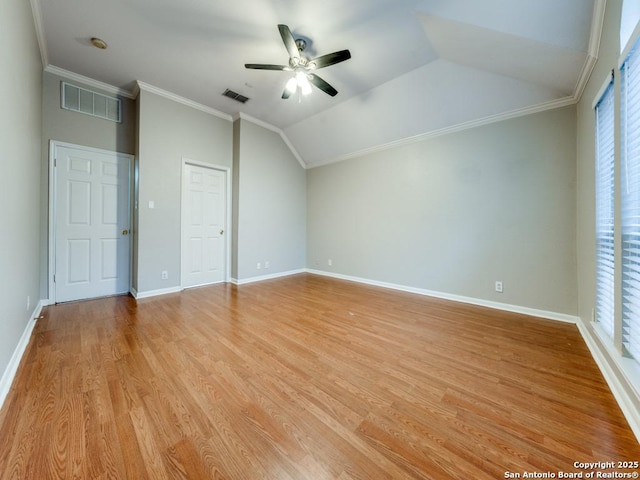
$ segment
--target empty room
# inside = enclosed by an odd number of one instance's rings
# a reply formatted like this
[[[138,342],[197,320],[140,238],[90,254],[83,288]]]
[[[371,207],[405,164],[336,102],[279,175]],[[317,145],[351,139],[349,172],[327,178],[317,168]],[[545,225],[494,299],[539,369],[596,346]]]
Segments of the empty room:
[[[639,0],[371,0],[310,2],[243,0],[230,4],[200,0],[58,0],[3,0],[0,22],[3,104],[0,128],[3,161],[0,254],[0,479],[341,479],[639,478],[640,472],[640,6]]]

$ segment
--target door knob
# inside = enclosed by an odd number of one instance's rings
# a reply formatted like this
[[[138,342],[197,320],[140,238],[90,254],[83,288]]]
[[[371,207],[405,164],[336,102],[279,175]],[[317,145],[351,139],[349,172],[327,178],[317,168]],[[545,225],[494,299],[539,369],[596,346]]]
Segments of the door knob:
[[[122,231],[122,235],[128,235],[129,231],[127,229],[123,229]]]
[[[221,235],[225,234],[224,233],[224,231],[222,228],[219,233]]]

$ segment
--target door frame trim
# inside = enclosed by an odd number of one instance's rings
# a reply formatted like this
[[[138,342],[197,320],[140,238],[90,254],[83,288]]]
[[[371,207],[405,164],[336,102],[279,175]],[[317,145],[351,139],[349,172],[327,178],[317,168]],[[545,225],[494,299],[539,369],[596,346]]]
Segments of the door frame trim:
[[[225,202],[226,204],[224,226],[225,231],[224,240],[224,267],[223,282],[227,283],[230,282],[231,250],[232,241],[231,216],[232,185],[231,168],[227,166],[194,160],[186,157],[182,157],[181,162],[181,173],[180,177],[181,193],[180,224],[181,222],[180,237],[180,286],[182,289],[191,287],[185,287],[184,273],[185,249],[183,238],[185,227],[184,223],[185,219],[184,214],[185,198],[184,179],[185,167],[189,165],[223,172],[226,180],[225,185],[226,189]]]
[[[54,140],[49,140],[48,183],[48,270],[47,278],[48,280],[48,304],[56,304],[56,294],[54,278],[55,270],[55,257],[56,207],[55,203],[56,193],[56,171],[54,167],[54,163],[56,158],[56,151],[59,147],[83,150],[91,152],[123,156],[129,158],[129,193],[128,197],[129,205],[129,212],[130,230],[132,229],[133,221],[133,185],[134,177],[133,172],[135,156],[127,153],[119,152]],[[131,290],[133,270],[133,235],[129,235],[129,269],[128,290]]]

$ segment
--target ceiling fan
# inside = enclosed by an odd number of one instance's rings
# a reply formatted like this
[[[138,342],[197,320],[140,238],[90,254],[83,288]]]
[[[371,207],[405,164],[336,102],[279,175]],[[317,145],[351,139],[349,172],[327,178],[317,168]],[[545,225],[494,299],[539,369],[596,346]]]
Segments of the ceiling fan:
[[[311,92],[311,84],[333,97],[338,93],[337,90],[313,72],[318,69],[336,64],[351,58],[350,50],[342,50],[311,59],[303,55],[307,45],[305,39],[295,39],[287,25],[279,24],[278,27],[281,37],[289,55],[289,65],[257,64],[245,64],[246,69],[272,70],[294,72],[294,76],[288,81],[282,95],[282,99],[287,99],[300,88],[302,93],[306,95]]]

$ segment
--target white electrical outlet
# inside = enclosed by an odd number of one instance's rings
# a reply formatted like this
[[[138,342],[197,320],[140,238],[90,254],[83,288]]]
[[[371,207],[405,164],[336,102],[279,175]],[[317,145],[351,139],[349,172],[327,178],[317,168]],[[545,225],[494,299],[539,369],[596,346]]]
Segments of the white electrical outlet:
[[[495,284],[495,291],[501,293],[503,293],[503,282],[501,281],[496,281]]]
[[[265,261],[264,264],[264,268],[266,269],[270,268],[270,261]]]
[[[167,280],[168,278],[168,271],[165,270],[161,272],[161,279],[163,280]]]
[[[27,296],[26,307],[27,311],[29,311],[30,305],[30,296]]]
[[[328,262],[328,266],[332,266],[332,259],[328,259],[327,264]]]
[[[261,264],[259,261],[256,265],[256,269],[259,270],[261,269]]]

